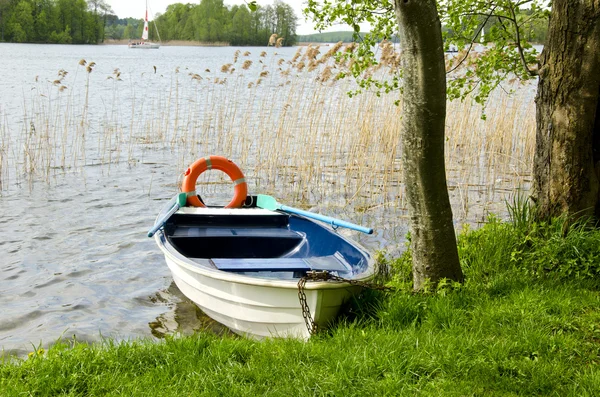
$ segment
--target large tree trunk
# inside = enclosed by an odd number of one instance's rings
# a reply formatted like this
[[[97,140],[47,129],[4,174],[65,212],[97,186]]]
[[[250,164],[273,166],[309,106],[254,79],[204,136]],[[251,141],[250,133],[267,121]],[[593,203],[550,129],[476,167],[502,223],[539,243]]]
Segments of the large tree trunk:
[[[415,290],[420,290],[428,279],[435,285],[442,277],[462,282],[463,276],[458,257],[455,232],[452,220],[452,213],[447,189],[444,156],[444,139],[446,108],[446,79],[441,28],[435,0],[395,0],[395,9],[398,23],[404,76],[403,82],[402,143],[404,178],[410,217],[411,243],[413,258],[413,277]]]
[[[538,92],[536,97],[537,113],[537,132],[532,195],[538,207],[538,213],[541,218],[550,218],[565,214],[574,218],[585,216],[600,216],[599,178],[600,166],[600,0],[553,0],[547,41],[540,59]]]

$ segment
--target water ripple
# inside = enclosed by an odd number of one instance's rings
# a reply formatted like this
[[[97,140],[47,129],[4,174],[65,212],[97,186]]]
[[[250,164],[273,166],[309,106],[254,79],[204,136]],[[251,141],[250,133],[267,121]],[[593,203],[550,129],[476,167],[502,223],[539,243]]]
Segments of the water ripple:
[[[156,335],[183,330],[191,332],[204,326],[206,319],[198,319],[193,305],[182,297],[172,282],[172,276],[153,240],[145,237],[161,206],[177,192],[178,177],[192,153],[214,149],[205,142],[191,143],[185,152],[174,152],[169,144],[143,145],[117,159],[112,164],[102,165],[106,160],[97,144],[107,132],[90,129],[86,134],[86,158],[76,158],[62,170],[54,167],[46,178],[36,174],[31,184],[20,170],[11,170],[11,188],[0,196],[0,351],[24,354],[31,350],[31,343],[48,345],[61,337],[70,338],[74,336],[81,341],[99,341],[104,336],[126,339]],[[0,63],[0,67],[19,71],[17,84],[8,79],[0,80],[1,101],[0,128],[5,117],[18,133],[24,129],[23,113],[19,106],[31,98],[13,100],[36,86],[35,75],[44,82],[62,68],[74,73],[81,58],[92,59],[98,64],[89,80],[95,94],[106,92],[106,78],[117,65],[130,79],[140,68],[155,64],[162,70],[173,70],[178,66],[189,66],[192,71],[199,63],[214,70],[231,60],[235,48],[165,48],[142,59],[115,46],[77,46],[7,45],[0,42],[0,51],[12,54]],[[407,224],[405,208],[382,205],[355,210],[346,204],[348,198],[339,195],[315,207],[319,212],[375,227],[375,235],[351,234],[370,249],[385,249],[392,255],[403,251]],[[136,87],[136,92],[124,92],[125,110],[142,96],[152,102],[164,99],[161,82],[149,79]],[[137,118],[132,129],[126,129],[125,133],[146,134],[159,124],[147,125]],[[232,190],[228,188],[222,192],[211,192],[210,198],[218,202],[228,202]],[[13,153],[21,153],[22,136],[14,136]],[[80,93],[85,80],[80,78],[79,85],[70,86],[68,92]],[[92,107],[103,112],[102,97],[96,96]],[[293,56],[296,49],[282,49],[277,52]],[[395,190],[389,202],[403,201]],[[359,191],[351,194],[368,197],[372,192]],[[247,175],[248,180],[260,181],[260,175]],[[481,199],[474,196],[475,204],[483,207]],[[450,170],[449,179],[458,180]],[[390,181],[399,190],[399,181]]]

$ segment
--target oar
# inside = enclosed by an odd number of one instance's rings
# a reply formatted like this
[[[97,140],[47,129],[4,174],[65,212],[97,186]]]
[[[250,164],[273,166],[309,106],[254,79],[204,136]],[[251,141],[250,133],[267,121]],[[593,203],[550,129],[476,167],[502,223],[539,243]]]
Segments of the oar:
[[[304,216],[308,218],[315,219],[329,224],[335,226],[343,227],[369,234],[373,234],[373,229],[365,227],[341,220],[311,212],[306,211],[283,205],[277,202],[275,198],[267,195],[262,195],[258,194],[256,205],[261,208],[273,211],[277,210],[281,210],[285,212],[292,213]]]
[[[148,237],[153,237],[154,234],[167,222],[170,217],[182,207],[186,206],[187,197],[187,193],[179,193],[176,197],[176,201],[171,209],[150,229],[148,233]]]

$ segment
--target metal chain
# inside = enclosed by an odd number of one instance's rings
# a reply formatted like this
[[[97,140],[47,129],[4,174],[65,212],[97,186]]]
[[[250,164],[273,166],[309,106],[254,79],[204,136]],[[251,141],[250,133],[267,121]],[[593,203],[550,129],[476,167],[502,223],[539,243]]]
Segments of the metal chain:
[[[348,279],[332,274],[326,270],[322,271],[316,271],[315,270],[306,272],[306,275],[300,278],[297,285],[298,287],[298,295],[302,312],[302,315],[310,335],[314,335],[317,331],[318,327],[313,318],[310,312],[305,292],[305,285],[308,280],[315,281],[330,281],[344,282],[349,284],[355,286],[377,290],[393,290],[393,288],[376,284],[371,282],[367,282],[356,280]]]
[[[391,291],[395,289],[392,287],[382,285],[371,282],[359,281],[361,280],[346,279],[342,277],[330,274],[329,273],[328,279],[333,281],[344,282],[354,286],[358,286],[369,289],[375,290],[386,291]]]
[[[314,335],[317,331],[317,325],[314,321],[310,312],[310,309],[307,303],[306,296],[304,289],[307,279],[304,275],[298,282],[298,295],[302,312],[303,317],[307,328],[309,332],[309,335]]]

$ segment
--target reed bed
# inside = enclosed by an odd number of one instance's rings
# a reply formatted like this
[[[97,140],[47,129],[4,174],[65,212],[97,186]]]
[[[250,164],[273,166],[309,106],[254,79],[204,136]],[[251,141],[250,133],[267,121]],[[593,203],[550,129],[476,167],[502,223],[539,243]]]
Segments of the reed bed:
[[[39,81],[23,104],[23,124],[13,132],[0,111],[0,189],[7,190],[13,184],[40,179],[50,182],[57,176],[72,172],[79,172],[92,165],[112,166],[125,163],[130,166],[166,156],[174,176],[199,157],[214,154],[226,155],[242,167],[250,184],[250,191],[273,194],[291,204],[309,206],[321,203],[362,212],[385,208],[404,208],[399,128],[402,115],[399,94],[380,95],[369,91],[351,97],[346,93],[357,88],[352,79],[336,79],[352,65],[340,55],[354,49],[340,44],[328,48],[304,47],[288,58],[274,53],[253,54],[238,51],[219,70],[178,68],[164,76],[153,72],[134,77],[117,69],[108,76],[95,73],[93,62],[82,60],[72,73],[61,69],[55,81]],[[456,217],[470,220],[501,209],[507,196],[529,188],[535,132],[532,86],[514,86],[516,93],[494,92],[485,110],[487,118],[482,120],[482,108],[468,99],[449,103],[447,116],[446,147],[447,177]],[[381,62],[367,73],[384,78],[397,70],[399,56],[390,44],[381,48]],[[203,190],[209,194],[229,183],[220,175],[202,176]]]
[[[4,190],[5,185],[10,183],[9,177],[8,166],[8,159],[10,143],[10,137],[8,134],[6,127],[7,123],[1,107],[0,108],[0,193]]]

